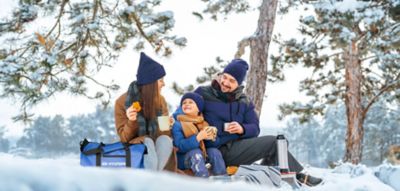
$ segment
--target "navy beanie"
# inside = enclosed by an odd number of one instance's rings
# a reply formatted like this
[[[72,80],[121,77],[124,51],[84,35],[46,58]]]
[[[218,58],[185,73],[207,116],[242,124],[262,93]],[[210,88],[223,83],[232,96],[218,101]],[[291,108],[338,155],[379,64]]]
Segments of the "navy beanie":
[[[235,78],[239,85],[241,85],[246,75],[246,73],[249,67],[246,61],[245,61],[241,59],[234,59],[227,65],[223,71],[223,73],[227,73],[231,75]]]
[[[198,94],[193,92],[188,92],[190,93],[186,93],[182,96],[180,104],[182,106],[183,101],[188,98],[193,100],[196,104],[200,112],[202,112],[204,107],[204,100],[202,96]]]
[[[141,52],[140,56],[139,65],[137,72],[137,84],[140,85],[144,85],[152,83],[165,76],[167,74],[166,73],[163,66],[145,54],[146,53]]]

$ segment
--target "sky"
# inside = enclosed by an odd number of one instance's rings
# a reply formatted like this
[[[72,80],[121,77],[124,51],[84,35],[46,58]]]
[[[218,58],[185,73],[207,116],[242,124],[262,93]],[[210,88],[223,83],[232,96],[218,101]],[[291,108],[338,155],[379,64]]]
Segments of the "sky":
[[[237,49],[237,44],[240,40],[253,34],[256,29],[259,14],[257,9],[245,14],[230,14],[226,20],[222,19],[217,22],[207,18],[201,21],[190,13],[194,11],[201,11],[204,5],[200,0],[180,1],[178,5],[176,0],[165,0],[159,10],[170,10],[174,11],[175,26],[171,34],[187,37],[188,41],[186,48],[174,48],[172,57],[166,58],[157,55],[150,49],[143,50],[146,54],[163,64],[167,74],[164,79],[166,86],[161,92],[174,109],[178,106],[180,97],[172,91],[172,83],[176,82],[182,86],[195,83],[195,79],[203,73],[203,67],[215,64],[215,58],[219,56],[226,60],[232,59]],[[262,108],[260,119],[262,130],[269,127],[284,127],[286,122],[277,120],[279,112],[278,105],[282,103],[305,99],[305,96],[299,93],[298,83],[306,71],[300,68],[287,70],[285,82],[274,84],[267,83],[266,97]],[[81,97],[72,96],[65,93],[61,93],[30,109],[37,116],[53,116],[57,114],[67,117],[74,115],[93,112],[98,102]],[[131,47],[127,47],[121,54],[113,68],[105,68],[95,77],[105,84],[114,80],[122,89],[112,94],[112,100],[116,99],[119,95],[125,92],[131,81],[135,80],[139,57],[139,53],[134,51]],[[10,118],[18,113],[19,102],[9,99],[0,99],[0,126],[4,125],[8,128],[7,137],[17,137],[21,135],[24,125],[20,122],[15,123]],[[299,15],[295,13],[288,15],[276,17],[274,34],[281,33],[285,39],[299,34],[296,31]],[[9,14],[16,2],[9,0],[3,0],[0,9],[0,18]],[[277,52],[277,45],[272,43],[270,47],[270,55]],[[241,59],[249,60],[249,48]],[[261,1],[251,1],[252,5],[258,6]]]

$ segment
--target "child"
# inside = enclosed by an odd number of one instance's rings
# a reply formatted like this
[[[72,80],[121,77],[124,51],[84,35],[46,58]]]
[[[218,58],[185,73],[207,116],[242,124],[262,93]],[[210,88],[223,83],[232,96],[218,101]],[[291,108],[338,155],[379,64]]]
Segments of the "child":
[[[178,148],[177,156],[178,160],[178,168],[182,170],[191,169],[196,177],[208,177],[209,173],[205,163],[210,163],[213,175],[226,175],[226,168],[225,163],[220,152],[217,148],[206,148],[204,142],[213,140],[216,136],[215,132],[212,127],[209,127],[208,123],[203,119],[202,112],[204,105],[204,100],[198,93],[185,93],[181,100],[181,108],[184,114],[178,114],[177,119],[173,126],[172,131],[174,146]]]

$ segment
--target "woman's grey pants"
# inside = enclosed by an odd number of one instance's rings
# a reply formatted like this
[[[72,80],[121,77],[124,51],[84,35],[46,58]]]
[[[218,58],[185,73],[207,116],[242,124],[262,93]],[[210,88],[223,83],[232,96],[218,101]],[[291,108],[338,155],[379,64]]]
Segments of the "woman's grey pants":
[[[172,139],[169,137],[165,135],[161,135],[156,139],[156,143],[150,138],[146,137],[144,140],[144,144],[146,145],[147,149],[147,154],[144,155],[144,167],[145,169],[154,170],[163,170],[171,155],[173,151],[173,146]]]
[[[248,165],[253,163],[258,160],[262,159],[261,165],[278,166],[276,136],[262,136],[260,137],[252,138],[235,140],[227,143],[219,148],[222,154],[227,166],[235,165],[234,166],[244,165]],[[295,172],[299,172],[303,170],[303,168],[299,162],[294,158],[290,152],[288,152],[288,161],[290,170]]]

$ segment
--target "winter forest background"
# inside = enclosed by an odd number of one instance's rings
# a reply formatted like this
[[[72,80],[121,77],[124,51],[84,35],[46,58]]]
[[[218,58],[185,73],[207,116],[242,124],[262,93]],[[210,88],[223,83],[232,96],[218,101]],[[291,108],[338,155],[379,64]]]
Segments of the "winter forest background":
[[[51,157],[59,157],[63,155],[70,154],[79,155],[79,150],[78,143],[85,137],[90,140],[108,143],[118,141],[115,131],[113,112],[113,108],[108,108],[104,110],[99,105],[95,112],[83,115],[72,116],[67,119],[59,115],[53,117],[43,116],[39,116],[24,130],[24,134],[20,139],[12,141],[4,137],[4,126],[0,132],[1,151],[32,158]],[[287,123],[287,127],[284,132],[291,144],[289,149],[301,162],[317,167],[329,167],[330,163],[342,160],[345,146],[343,141],[345,136],[346,124],[343,103],[329,108],[321,123],[314,119],[307,123],[301,124],[298,118],[293,118]],[[389,145],[400,144],[399,111],[391,111],[378,105],[373,108],[372,116],[367,119],[364,147],[363,164],[374,166],[382,163],[385,159],[385,153]],[[265,133],[278,131],[278,129],[271,129]]]
[[[300,14],[300,23],[298,36],[291,38],[272,32],[274,25],[263,25],[263,19],[258,20],[254,35],[250,34],[241,40],[235,56],[249,60],[252,68],[246,80],[249,95],[253,95],[258,111],[262,113],[264,95],[269,92],[267,82],[278,84],[286,79],[288,69],[298,67],[305,77],[298,84],[301,92],[308,97],[300,100],[292,99],[281,105],[279,117],[286,120],[285,128],[263,128],[263,134],[284,132],[290,143],[290,150],[301,162],[318,167],[326,167],[335,162],[342,160],[346,154],[346,133],[353,130],[361,130],[362,163],[371,166],[378,165],[385,161],[385,153],[390,145],[400,145],[400,15],[400,2],[396,0],[362,1],[351,0],[341,1],[262,1],[250,3],[242,0],[236,1],[205,1],[205,10],[198,10],[189,15],[201,20],[225,20],[233,14],[260,11],[260,18],[277,20],[289,13],[296,12]],[[174,23],[173,13],[169,11],[153,12],[163,1],[122,1],[117,5],[112,2],[88,1],[40,1],[20,0],[17,12],[0,22],[0,57],[1,97],[13,98],[20,107],[19,114],[13,119],[27,122],[22,136],[17,139],[11,139],[6,136],[8,126],[0,126],[0,151],[31,158],[58,157],[69,154],[79,155],[78,143],[84,138],[107,143],[119,141],[115,131],[112,103],[118,95],[115,91],[123,92],[126,86],[119,87],[110,77],[105,80],[91,77],[100,71],[109,69],[122,50],[128,47],[131,55],[143,50],[157,52],[161,61],[166,56],[180,56],[176,47],[184,47],[191,40],[171,33]],[[49,99],[60,91],[101,101],[94,112],[68,116],[58,115],[52,116],[37,114],[32,117],[30,109],[41,102]],[[199,70],[197,81],[191,85],[175,79],[165,88],[177,92],[176,97],[184,91],[191,90],[198,85],[207,83],[234,55],[235,51],[226,54],[231,56],[217,57],[212,65],[202,66],[205,70]],[[57,12],[64,20],[51,22],[46,30],[28,24],[36,20],[50,15],[57,19]],[[351,99],[349,89],[356,90],[358,102]],[[353,74],[357,81],[348,81],[348,76]],[[92,14],[97,8],[101,10],[98,17]],[[257,49],[257,42],[265,45],[263,49]],[[271,8],[276,15],[266,15]],[[263,32],[270,32],[269,35],[256,35]],[[112,81],[109,85],[98,81]],[[361,68],[354,68],[354,63],[358,63]],[[275,49],[268,52],[269,44]],[[131,71],[137,69],[130,65]],[[175,111],[172,105],[169,111]],[[65,8],[67,12],[59,11]]]

